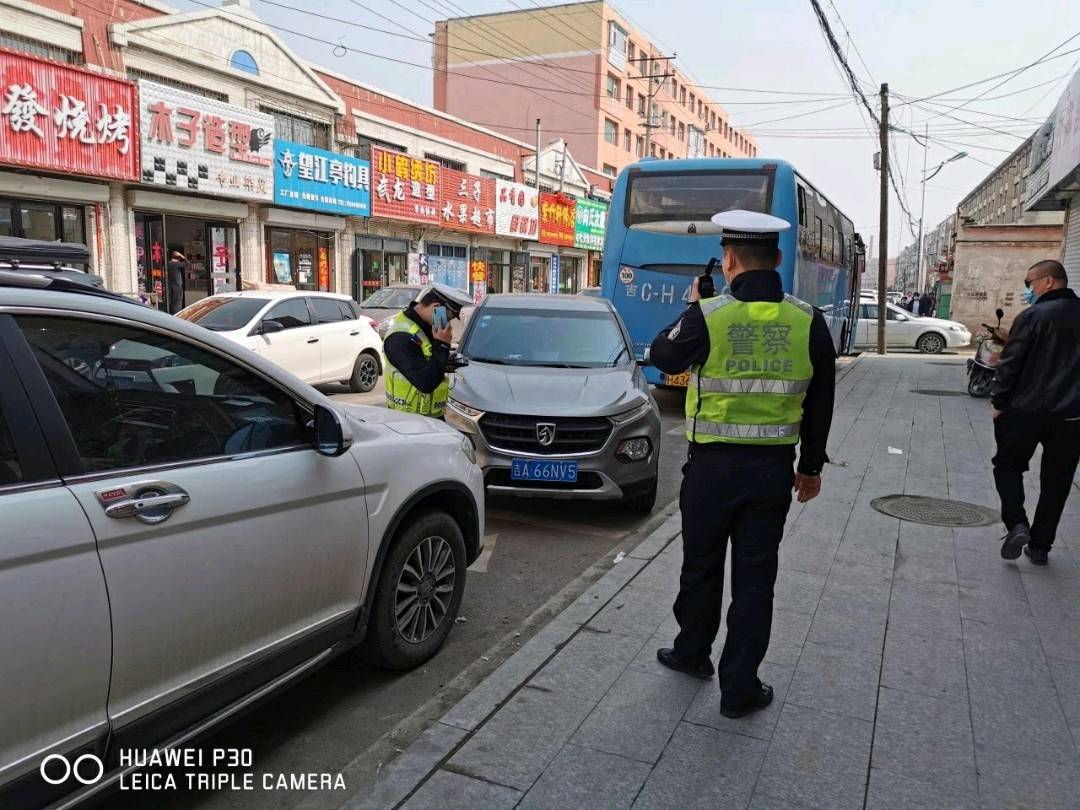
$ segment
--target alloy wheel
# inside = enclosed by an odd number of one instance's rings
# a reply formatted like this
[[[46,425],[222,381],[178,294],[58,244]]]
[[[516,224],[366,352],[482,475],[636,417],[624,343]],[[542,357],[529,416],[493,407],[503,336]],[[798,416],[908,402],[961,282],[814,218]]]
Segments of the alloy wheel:
[[[944,341],[939,335],[933,334],[928,334],[921,337],[919,349],[923,352],[933,354],[940,353],[944,348]]]
[[[369,390],[374,387],[378,380],[379,373],[377,364],[375,360],[369,356],[365,356],[360,359],[357,371],[357,376],[362,387]]]
[[[443,537],[433,536],[424,539],[415,547],[403,566],[397,582],[395,602],[395,615],[398,632],[409,643],[418,644],[430,637],[445,620],[456,583],[456,569],[452,548]]]

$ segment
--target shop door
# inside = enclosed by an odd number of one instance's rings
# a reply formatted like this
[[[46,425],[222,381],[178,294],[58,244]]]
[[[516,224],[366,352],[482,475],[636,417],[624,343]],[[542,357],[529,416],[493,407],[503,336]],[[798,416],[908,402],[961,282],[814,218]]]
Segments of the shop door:
[[[205,229],[209,236],[208,254],[210,270],[210,294],[236,291],[240,288],[239,243],[238,226],[232,223],[207,223]]]
[[[408,277],[407,254],[401,253],[385,253],[385,260],[388,282],[390,284],[405,284],[409,281]]]
[[[383,254],[381,250],[362,250],[362,257],[363,285],[362,296],[366,298],[383,286]]]
[[[296,267],[297,289],[304,290],[317,290],[316,266],[317,246],[317,238],[315,234],[304,231],[295,231],[294,236]]]
[[[147,295],[151,303],[160,310],[168,311],[165,271],[165,246],[163,216],[159,214],[150,214],[135,212],[135,231],[138,290]]]

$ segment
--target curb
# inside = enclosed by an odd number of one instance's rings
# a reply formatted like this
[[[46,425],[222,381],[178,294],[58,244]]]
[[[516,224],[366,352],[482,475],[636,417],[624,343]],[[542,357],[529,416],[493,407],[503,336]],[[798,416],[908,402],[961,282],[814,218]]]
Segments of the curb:
[[[397,806],[415,792],[440,765],[494,714],[566,644],[611,601],[659,554],[681,533],[681,515],[677,510],[621,560],[549,622],[535,635],[425,731],[370,784],[340,805],[349,810],[386,810]]]

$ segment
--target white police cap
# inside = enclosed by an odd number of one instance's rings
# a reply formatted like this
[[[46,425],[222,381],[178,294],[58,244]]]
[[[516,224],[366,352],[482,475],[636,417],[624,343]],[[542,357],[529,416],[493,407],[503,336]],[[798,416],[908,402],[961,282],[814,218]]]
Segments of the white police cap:
[[[460,313],[461,309],[466,306],[471,306],[474,302],[472,298],[465,292],[445,284],[432,282],[430,292],[435,294],[446,307],[455,313]]]
[[[786,220],[768,214],[744,210],[731,210],[715,214],[710,221],[723,229],[722,244],[767,244],[777,242],[782,231],[788,230],[791,226]]]

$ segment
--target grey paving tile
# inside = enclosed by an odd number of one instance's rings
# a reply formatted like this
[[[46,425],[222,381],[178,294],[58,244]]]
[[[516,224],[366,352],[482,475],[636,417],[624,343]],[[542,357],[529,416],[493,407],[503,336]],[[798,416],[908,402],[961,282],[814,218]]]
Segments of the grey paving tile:
[[[531,687],[575,695],[579,697],[599,701],[621,674],[641,648],[639,641],[612,633],[600,633],[582,629],[528,682]]]
[[[1014,751],[1037,752],[1043,763],[1078,764],[1077,752],[1057,691],[1051,686],[1034,686],[1013,679],[990,675],[975,675],[969,672],[969,689],[972,723],[976,745]],[[983,763],[979,759],[979,769],[983,771]]]
[[[865,808],[869,810],[979,810],[979,798],[977,788],[965,789],[949,784],[940,784],[922,779],[917,776],[872,768],[870,772],[869,788]]]
[[[789,798],[782,799],[755,792],[749,805],[748,810],[831,810],[831,808],[794,801]]]
[[[872,767],[918,777],[935,783],[946,784],[971,792],[977,790],[972,728],[966,699],[931,697],[915,693],[884,688],[880,690],[874,736]]]
[[[957,586],[939,584],[898,581],[893,585],[889,609],[889,628],[914,634],[926,633],[932,628],[935,635],[945,637],[962,638],[962,630]]]
[[[908,556],[898,554],[895,561],[895,579],[900,580],[928,583],[953,584],[957,582],[957,570],[955,561],[951,555],[934,557],[918,556]]]
[[[885,638],[885,644],[881,683],[886,687],[911,691],[938,697],[947,697],[966,701],[967,680],[962,639],[936,636],[933,627],[926,627],[920,635],[896,631],[891,626]]]
[[[819,710],[800,707],[788,703],[783,708],[755,789],[755,799],[769,797],[792,803],[839,810],[843,808],[862,808],[871,746],[872,723]]]
[[[683,718],[685,722],[763,739],[771,737],[787,694],[794,671],[793,667],[784,666],[766,661],[759,670],[759,678],[773,687],[775,699],[769,707],[739,719],[726,718],[720,712],[721,694],[717,681],[703,683]]]
[[[1068,723],[1073,734],[1074,741],[1080,741],[1080,700],[1077,699],[1080,694],[1080,663],[1069,661],[1049,660],[1049,665],[1054,683]]]
[[[836,550],[835,546],[830,548],[812,548],[798,547],[786,549],[782,543],[780,555],[780,569],[799,571],[812,574],[825,575],[829,572]]]
[[[747,807],[768,745],[763,741],[706,727],[683,723],[678,726],[660,760],[646,782],[634,806],[635,810],[688,810],[692,808],[732,808]]]
[[[594,706],[595,702],[562,693],[547,692],[525,687],[497,712],[448,762],[452,769],[490,781],[524,790],[528,789],[548,764],[559,752]]]
[[[552,762],[517,806],[521,810],[548,810],[552,808],[575,808],[594,807],[612,810],[631,807],[652,768],[647,764],[606,753],[568,744]]]
[[[397,805],[446,757],[468,732],[459,728],[436,722],[416,738],[406,751],[390,764],[373,783],[344,805],[345,810],[380,810]]]
[[[439,770],[402,806],[402,810],[473,810],[478,807],[490,808],[496,810],[513,808],[522,795],[520,791],[507,787],[476,779],[457,773]]]
[[[818,601],[823,590],[826,577],[823,575],[787,569],[779,572],[774,591],[774,611],[782,610],[811,614],[816,610]]]
[[[789,703],[870,721],[874,719],[881,653],[852,650],[807,641],[804,647],[790,687],[787,699]]]
[[[764,660],[794,667],[798,660],[807,636],[813,615],[780,608],[774,609],[769,647]]]
[[[1080,662],[1080,627],[1077,623],[1059,618],[1048,619],[1040,617],[1036,617],[1035,621],[1046,657],[1076,662]]]
[[[997,583],[990,583],[983,580],[961,580],[959,587],[960,608],[962,618],[994,625],[1002,625],[1025,629],[1033,633],[1035,629],[1028,600],[1020,581],[1018,577]]]
[[[828,601],[824,596],[822,602],[812,621],[808,636],[808,641],[863,651],[880,653],[885,635],[884,606],[880,612],[882,618],[864,603],[845,601],[837,597]]]
[[[643,643],[671,614],[671,604],[675,594],[659,590],[649,589],[634,589],[630,586],[617,593],[602,610],[587,623],[586,627],[639,639]]]
[[[674,729],[696,695],[701,682],[673,672],[658,677],[631,669],[622,675],[591,713],[571,739],[574,744],[650,763],[658,760]]]
[[[1039,636],[1031,631],[974,621],[963,621],[965,661],[969,676],[983,676],[1004,684],[1024,685],[1028,687],[1050,687],[1052,682]]]
[[[976,752],[979,768],[979,790],[983,808],[1080,808],[1080,770],[1070,766],[1042,764],[1031,767],[1018,766],[1017,751],[979,746]]]

